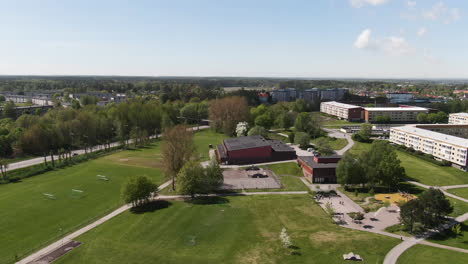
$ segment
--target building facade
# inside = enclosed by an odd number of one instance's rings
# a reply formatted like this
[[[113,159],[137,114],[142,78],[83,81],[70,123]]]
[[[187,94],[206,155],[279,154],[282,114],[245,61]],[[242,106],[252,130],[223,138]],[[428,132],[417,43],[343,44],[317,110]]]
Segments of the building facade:
[[[427,154],[433,155],[436,159],[451,162],[454,167],[467,171],[468,162],[467,158],[468,146],[468,139],[464,138],[468,134],[468,125],[416,125],[414,126],[392,127],[390,133],[390,142],[395,144],[402,145]],[[460,134],[464,137],[454,136],[456,134]]]
[[[449,124],[468,124],[468,113],[451,113],[453,114],[449,114]]]
[[[298,163],[302,170],[304,175],[310,182],[315,183],[337,183],[336,171],[337,165],[342,156],[336,155],[331,156],[302,156],[298,157]]]
[[[281,141],[277,140],[269,140],[257,135],[255,136],[250,136],[227,139],[223,141],[223,144],[218,145],[216,149],[216,153],[219,161],[223,164],[234,164],[238,165],[245,164],[251,164],[269,162],[287,160],[292,160],[297,158],[295,150]]]
[[[322,102],[320,106],[320,110],[323,114],[324,113],[338,117],[340,119],[342,119],[350,121],[360,121],[361,117],[362,107],[348,104],[341,103],[333,101],[331,102]]]
[[[401,106],[399,107],[367,107],[363,108],[363,117],[362,119],[366,122],[376,122],[379,116],[386,116],[390,117],[390,123],[402,123],[417,122],[417,116],[421,113],[429,113],[429,109],[420,107],[408,106]]]

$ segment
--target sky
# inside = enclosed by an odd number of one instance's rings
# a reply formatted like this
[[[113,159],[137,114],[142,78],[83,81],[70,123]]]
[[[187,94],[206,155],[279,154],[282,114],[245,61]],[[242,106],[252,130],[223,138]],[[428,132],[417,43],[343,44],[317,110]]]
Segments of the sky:
[[[232,0],[155,0],[151,1],[139,0],[92,0],[50,0],[0,0],[0,75],[115,75],[138,76],[227,76],[270,77],[337,78],[468,78],[468,1],[464,0]]]

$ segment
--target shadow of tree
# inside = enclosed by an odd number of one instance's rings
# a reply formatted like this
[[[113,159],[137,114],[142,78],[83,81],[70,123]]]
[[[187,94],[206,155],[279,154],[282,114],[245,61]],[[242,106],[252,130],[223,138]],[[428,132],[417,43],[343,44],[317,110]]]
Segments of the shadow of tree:
[[[227,198],[219,196],[211,196],[207,197],[196,197],[192,199],[189,199],[191,198],[185,200],[187,203],[203,205],[204,204],[225,204],[229,203],[229,200]]]
[[[150,212],[154,212],[154,211],[167,208],[172,205],[172,203],[166,200],[155,200],[157,201],[152,201],[148,203],[136,207],[132,207],[130,210],[132,213],[137,214],[141,214]]]

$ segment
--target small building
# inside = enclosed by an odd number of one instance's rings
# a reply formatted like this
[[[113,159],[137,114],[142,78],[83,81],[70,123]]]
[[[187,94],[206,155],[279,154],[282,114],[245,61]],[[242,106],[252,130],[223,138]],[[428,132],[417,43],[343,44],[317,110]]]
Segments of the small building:
[[[249,136],[227,139],[223,141],[223,144],[217,146],[216,153],[219,161],[224,164],[235,164],[235,165],[260,163],[287,160],[292,160],[297,158],[295,150],[291,147],[279,140],[268,140],[261,136],[257,135],[253,136]]]
[[[313,183],[337,183],[336,170],[339,160],[341,160],[341,155],[332,155],[330,156],[299,156],[297,160],[303,171],[304,176],[308,179]]]

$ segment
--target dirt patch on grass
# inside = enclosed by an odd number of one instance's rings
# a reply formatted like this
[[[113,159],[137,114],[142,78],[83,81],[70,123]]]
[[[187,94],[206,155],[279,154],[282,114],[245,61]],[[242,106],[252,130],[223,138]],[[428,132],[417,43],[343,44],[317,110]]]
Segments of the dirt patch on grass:
[[[238,255],[236,263],[256,264],[259,263],[276,263],[271,257],[275,253],[273,248],[269,247],[259,247],[257,246],[245,251]]]

